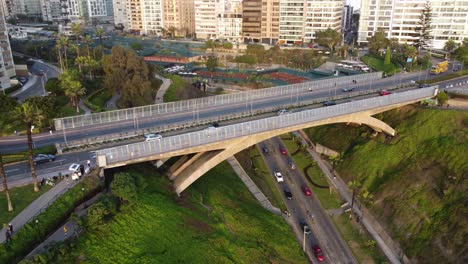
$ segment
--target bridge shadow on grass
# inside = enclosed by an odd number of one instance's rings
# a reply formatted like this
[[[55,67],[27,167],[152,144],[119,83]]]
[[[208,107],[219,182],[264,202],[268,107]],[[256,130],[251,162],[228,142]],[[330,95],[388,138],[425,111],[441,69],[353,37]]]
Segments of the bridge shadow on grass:
[[[329,187],[330,186],[322,185],[318,184],[314,182],[312,178],[309,174],[308,172],[309,168],[310,168],[314,165],[310,164],[304,168],[303,171],[305,175],[311,183],[314,186],[318,188],[324,189],[328,189]]]

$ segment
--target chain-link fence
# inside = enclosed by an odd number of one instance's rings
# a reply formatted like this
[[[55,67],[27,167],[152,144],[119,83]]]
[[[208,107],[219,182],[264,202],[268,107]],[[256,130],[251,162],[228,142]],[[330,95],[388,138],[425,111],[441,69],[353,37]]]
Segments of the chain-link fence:
[[[292,126],[358,112],[381,107],[410,101],[428,98],[434,96],[435,87],[425,88],[398,93],[386,96],[376,97],[336,105],[329,107],[325,107],[293,113],[246,122],[220,127],[213,130],[209,129],[167,137],[156,141],[144,142],[110,148],[97,151],[98,162],[103,162],[100,157],[105,156],[105,164],[99,163],[99,166],[106,166],[135,159],[172,151],[179,150],[221,141],[242,137]]]
[[[238,93],[206,97],[181,101],[131,108],[79,116],[69,117],[54,119],[54,124],[57,131],[74,128],[90,126],[113,122],[152,116],[159,114],[179,112],[190,111],[216,105],[220,105],[231,104],[264,98],[270,98],[289,94],[294,95],[305,91],[326,89],[338,87],[344,85],[351,85],[355,83],[361,84],[374,81],[381,78],[382,72],[375,72],[366,74],[341,77],[324,80],[320,80],[304,83],[289,85]]]

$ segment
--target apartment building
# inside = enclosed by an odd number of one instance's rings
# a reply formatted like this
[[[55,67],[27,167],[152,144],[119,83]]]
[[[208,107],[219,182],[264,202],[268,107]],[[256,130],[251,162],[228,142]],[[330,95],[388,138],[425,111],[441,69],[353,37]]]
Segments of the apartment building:
[[[30,17],[42,18],[41,4],[40,0],[14,0],[13,5],[13,7],[10,13],[10,15],[24,14]]]
[[[3,11],[4,17],[6,18],[10,17],[10,14],[14,14],[15,7],[14,6],[15,3],[14,0],[0,0],[0,7]]]
[[[412,44],[419,38],[419,34],[415,30],[419,22],[421,13],[427,0],[362,0],[361,5],[361,14],[359,24],[358,39],[358,43],[366,43],[368,38],[372,36],[377,30],[383,30],[386,34],[388,38],[395,38],[401,43],[407,43]],[[432,39],[432,48],[438,49],[442,49],[446,41],[451,38],[460,43],[466,37],[468,37],[468,18],[466,15],[468,12],[468,0],[429,0],[432,7],[432,13],[433,17],[432,22],[433,30],[431,31]]]
[[[161,28],[165,27],[163,26],[162,4],[162,0],[141,0],[140,3],[141,7],[142,23],[142,29],[141,33],[151,35],[161,35]]]
[[[248,43],[253,42],[261,42],[262,24],[262,0],[244,0],[242,4],[243,11],[242,14],[243,19],[242,30],[242,34],[244,42]]]
[[[195,0],[195,31],[197,38],[208,39],[221,39],[238,42],[242,40],[242,2],[239,0]]]
[[[279,33],[279,43],[294,43],[298,44],[303,42],[307,43],[315,39],[315,32],[325,30],[331,28],[340,31],[343,6],[343,0],[280,0]]]
[[[262,0],[261,31],[261,42],[267,44],[273,45],[277,43],[279,38],[280,8],[280,0]]]
[[[195,21],[194,0],[165,0],[163,3],[163,22],[166,30],[175,29],[174,33],[176,37],[177,36],[181,36],[186,37],[193,36],[195,32]]]
[[[353,6],[349,5],[345,5],[343,8],[342,22],[342,26],[341,27],[343,32],[350,29],[351,28],[351,24],[353,12]]]
[[[0,9],[0,89],[5,89],[10,87],[10,78],[16,75],[14,65],[13,58],[8,36],[8,31],[6,26],[5,17],[3,10],[4,9]]]
[[[128,29],[127,16],[127,0],[114,0],[113,3],[113,11],[114,25],[119,25],[124,27],[124,29]]]

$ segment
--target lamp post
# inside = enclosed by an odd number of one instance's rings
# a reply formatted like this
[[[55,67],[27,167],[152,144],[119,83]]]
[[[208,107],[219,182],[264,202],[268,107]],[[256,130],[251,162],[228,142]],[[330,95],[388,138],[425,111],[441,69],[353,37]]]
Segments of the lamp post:
[[[303,229],[303,251],[306,252],[306,247],[305,249],[306,242],[305,244],[306,238],[306,232],[304,227],[302,227]]]

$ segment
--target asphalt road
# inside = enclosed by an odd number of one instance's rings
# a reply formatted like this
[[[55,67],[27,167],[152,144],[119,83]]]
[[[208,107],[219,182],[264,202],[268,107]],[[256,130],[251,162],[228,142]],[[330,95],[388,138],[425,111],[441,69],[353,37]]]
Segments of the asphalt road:
[[[334,224],[320,204],[320,203],[313,193],[312,196],[306,196],[301,188],[308,183],[298,168],[293,170],[288,167],[288,161],[294,161],[289,153],[285,155],[280,154],[279,148],[283,145],[278,136],[257,144],[261,148],[267,146],[271,153],[268,157],[261,153],[273,177],[273,171],[278,170],[282,172],[285,181],[281,183],[276,183],[279,190],[283,195],[283,199],[291,215],[288,219],[295,234],[302,247],[304,234],[300,221],[303,220],[311,227],[312,234],[306,236],[305,249],[310,259],[314,262],[318,262],[313,253],[312,247],[316,244],[320,246],[325,255],[325,263],[357,263],[351,251],[346,243],[338,232]],[[287,200],[284,195],[285,187],[291,191],[293,196],[293,200]]]
[[[98,125],[91,127],[69,129],[55,133],[51,135],[47,133],[38,134],[33,136],[36,147],[65,142],[65,140],[77,140],[89,137],[134,130],[135,128],[144,129],[165,125],[176,122],[196,122],[198,118],[215,118],[220,114],[224,114],[247,111],[254,111],[262,109],[268,106],[280,105],[331,96],[336,94],[345,93],[341,90],[342,86],[337,88],[321,91],[314,91],[310,92],[306,91],[292,95],[287,95],[263,98],[244,103],[226,104],[201,108],[196,112],[181,112],[165,114],[157,114],[150,117],[140,118],[136,120],[127,120]],[[355,85],[355,91],[360,91],[374,89],[377,87],[384,89],[388,87],[393,87],[401,83],[408,83],[412,80],[424,79],[427,75],[422,72],[417,73],[408,73],[397,76],[382,79],[366,84]],[[26,136],[0,137],[0,151],[4,153],[9,153],[26,149]]]
[[[24,101],[26,98],[34,96],[42,96],[45,94],[44,91],[43,84],[45,84],[49,78],[57,78],[59,73],[56,68],[40,60],[33,60],[34,64],[30,67],[28,69],[31,74],[28,81],[22,89],[18,92],[13,95],[17,97],[20,102]],[[43,71],[44,76],[38,75]]]

